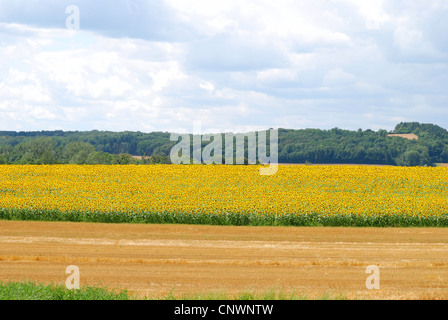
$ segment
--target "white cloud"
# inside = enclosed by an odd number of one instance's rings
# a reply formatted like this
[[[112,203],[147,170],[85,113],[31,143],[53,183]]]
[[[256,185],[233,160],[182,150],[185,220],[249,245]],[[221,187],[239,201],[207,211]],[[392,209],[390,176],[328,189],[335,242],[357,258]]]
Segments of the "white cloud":
[[[200,82],[199,87],[211,93],[215,90],[215,88],[213,84],[209,82],[204,82],[206,83],[201,83]]]
[[[160,69],[155,72],[151,72],[150,75],[153,81],[153,85],[152,87],[154,91],[160,91],[172,84],[175,81],[182,80],[188,77],[182,73],[179,69],[178,65],[175,63],[170,63],[166,68]]]
[[[119,130],[191,130],[194,119],[202,122],[204,127],[238,130],[275,127],[365,128],[382,125],[391,130],[396,119],[421,120],[429,121],[448,127],[444,109],[448,102],[445,85],[448,80],[448,27],[446,17],[448,6],[444,0],[429,0],[425,3],[384,0],[361,1],[353,0],[316,0],[242,1],[170,0],[151,3],[143,1],[117,2],[116,7],[100,0],[94,3],[80,0],[81,30],[74,32],[65,29],[65,19],[64,0],[53,5],[40,6],[32,2],[22,8],[24,2],[8,2],[0,0],[3,9],[0,15],[0,125],[5,129],[39,130],[61,128],[73,130],[96,129]]]
[[[323,85],[328,86],[341,86],[350,84],[354,82],[356,78],[356,76],[352,74],[345,72],[339,68],[335,68],[327,72],[325,76],[323,81]]]
[[[356,7],[359,12],[363,17],[365,21],[365,26],[370,30],[374,30],[379,29],[387,22],[392,18],[384,11],[384,7],[385,0],[371,0],[367,1],[351,0],[343,0],[343,1],[352,5]]]

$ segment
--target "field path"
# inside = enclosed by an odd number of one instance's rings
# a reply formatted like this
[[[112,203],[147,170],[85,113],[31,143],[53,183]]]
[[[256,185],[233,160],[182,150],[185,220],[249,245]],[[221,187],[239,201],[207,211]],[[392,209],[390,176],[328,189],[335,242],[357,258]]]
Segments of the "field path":
[[[310,228],[280,227],[246,227],[170,225],[114,224],[0,221],[0,281],[32,280],[47,283],[65,283],[67,266],[76,265],[80,268],[81,284],[99,285],[111,288],[126,288],[133,292],[151,297],[163,297],[171,293],[176,295],[217,292],[229,294],[245,292],[264,292],[270,289],[292,292],[312,298],[329,293],[335,296],[340,295],[350,299],[448,299],[448,233],[446,229],[426,228]],[[367,278],[366,269],[371,264],[380,268],[380,290],[367,290],[365,283]]]

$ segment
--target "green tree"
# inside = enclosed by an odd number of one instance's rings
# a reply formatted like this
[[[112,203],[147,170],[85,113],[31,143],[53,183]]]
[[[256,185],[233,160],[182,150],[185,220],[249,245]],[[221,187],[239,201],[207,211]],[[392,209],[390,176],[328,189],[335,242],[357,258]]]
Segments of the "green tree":
[[[91,154],[95,152],[95,148],[90,143],[79,141],[75,141],[77,142],[72,142],[66,145],[63,152],[66,163],[73,164],[86,164],[88,163],[87,159],[89,158]]]
[[[110,154],[105,152],[100,151],[96,151],[91,153],[90,153],[86,160],[86,164],[92,164],[90,165],[99,164],[104,164],[108,165],[112,164],[114,159],[113,155]]]
[[[61,150],[57,143],[53,138],[49,137],[40,137],[28,141],[23,143],[16,146],[15,151],[21,154],[20,160],[17,162],[24,164],[53,164],[60,163],[60,158]]]
[[[138,164],[139,162],[138,160],[133,158],[131,155],[127,154],[121,153],[122,154],[114,155],[113,160],[113,164],[118,164],[122,165],[131,164]]]

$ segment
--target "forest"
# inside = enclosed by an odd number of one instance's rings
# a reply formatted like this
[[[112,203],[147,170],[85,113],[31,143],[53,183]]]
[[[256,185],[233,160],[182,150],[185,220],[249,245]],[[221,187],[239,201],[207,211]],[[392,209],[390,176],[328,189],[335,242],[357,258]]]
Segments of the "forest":
[[[448,163],[448,130],[433,124],[424,124],[416,122],[402,122],[392,131],[381,130],[375,131],[369,129],[352,131],[338,128],[328,130],[316,129],[278,129],[278,163],[335,164],[368,164],[410,166],[432,166],[438,163]],[[170,151],[177,141],[170,141],[170,132],[155,132],[149,133],[125,131],[119,132],[91,130],[93,131],[32,131],[26,132],[0,131],[0,164],[141,164],[170,163]],[[387,136],[393,134],[414,134],[419,137],[415,140],[410,140],[400,137]],[[246,137],[245,152],[247,156],[248,146]],[[203,149],[209,142],[202,142]]]

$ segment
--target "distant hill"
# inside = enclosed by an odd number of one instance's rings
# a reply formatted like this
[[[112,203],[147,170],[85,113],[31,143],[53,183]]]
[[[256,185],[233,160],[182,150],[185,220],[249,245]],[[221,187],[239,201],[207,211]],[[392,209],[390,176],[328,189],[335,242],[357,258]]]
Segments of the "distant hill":
[[[448,130],[433,124],[423,124],[416,122],[401,122],[391,133],[384,130],[374,131],[370,129],[353,131],[334,128],[329,130],[313,129],[279,129],[279,162],[283,163],[350,164],[372,164],[412,166],[433,165],[437,163],[448,163]],[[147,163],[169,163],[169,152],[176,142],[170,141],[170,132],[156,132],[148,133],[127,131],[123,132],[99,131],[42,131],[28,132],[0,131],[0,163],[7,164],[78,163],[106,164]],[[396,135],[405,135],[409,138],[415,135],[419,139],[406,139]],[[205,141],[202,146],[207,146]]]

